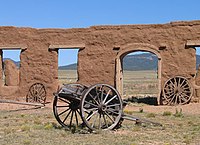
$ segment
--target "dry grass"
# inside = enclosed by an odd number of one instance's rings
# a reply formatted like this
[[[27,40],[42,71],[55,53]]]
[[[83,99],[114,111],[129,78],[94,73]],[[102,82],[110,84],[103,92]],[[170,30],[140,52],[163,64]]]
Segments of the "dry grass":
[[[84,145],[118,145],[153,144],[160,144],[164,145],[171,144],[196,144],[200,142],[200,116],[198,115],[195,116],[185,115],[181,117],[173,115],[167,116],[163,116],[163,114],[153,114],[145,112],[134,112],[129,111],[129,114],[156,121],[161,123],[164,125],[163,127],[153,126],[149,124],[137,125],[133,122],[129,121],[124,121],[121,128],[117,130],[113,131],[104,131],[93,134],[94,133],[88,133],[86,129],[82,130],[77,130],[73,133],[60,127],[53,115],[51,108],[46,108],[37,110],[13,112],[5,111],[0,111],[0,127],[0,141],[1,145],[24,145],[22,144],[29,145],[51,145],[58,144],[75,145],[79,144]]]
[[[62,84],[64,83],[68,84],[66,83],[75,83],[77,80],[77,71],[75,70],[59,70],[58,73],[59,82]]]
[[[124,112],[135,116],[148,119],[154,121],[162,123],[164,125],[163,127],[153,126],[149,124],[136,125],[134,122],[125,120],[122,125],[122,127],[117,130],[113,131],[101,131],[97,133],[88,133],[86,129],[79,129],[72,131],[67,130],[60,127],[53,115],[52,108],[50,107],[46,107],[42,109],[25,111],[17,111],[13,112],[6,110],[0,110],[0,144],[3,145],[52,145],[56,144],[65,145],[112,145],[138,145],[159,144],[164,145],[181,144],[198,144],[200,141],[200,115],[188,115],[179,110],[175,112],[170,112],[166,109],[164,112],[156,113],[146,112],[141,104],[132,104],[135,105],[139,105],[140,109],[138,111],[128,110],[125,108]],[[157,81],[155,78],[155,72],[125,72],[124,85],[128,85],[126,92],[131,93],[135,92],[136,94],[141,92],[143,89],[144,93],[150,94],[156,92],[156,87]],[[59,76],[61,83],[73,83],[76,79],[76,73],[73,71],[59,71]],[[69,74],[67,82],[65,78],[65,74]],[[140,79],[144,76],[149,76],[142,79]],[[143,82],[147,86],[142,86]],[[155,86],[151,87],[148,85],[155,85]],[[140,87],[142,89],[139,91]]]
[[[136,96],[145,96],[151,95],[155,96],[158,92],[158,84],[157,73],[154,71],[124,71],[124,95],[127,96],[131,96],[129,95]]]

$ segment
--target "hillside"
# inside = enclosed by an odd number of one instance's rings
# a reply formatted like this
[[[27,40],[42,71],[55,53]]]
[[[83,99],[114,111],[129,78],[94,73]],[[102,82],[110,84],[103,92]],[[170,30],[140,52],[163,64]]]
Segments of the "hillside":
[[[123,70],[135,71],[142,70],[156,70],[157,68],[157,62],[158,64],[157,56],[149,53],[142,53],[144,54],[131,55],[127,55],[123,60]]]
[[[125,56],[125,58],[123,60],[123,69],[126,70],[132,71],[147,70],[156,70],[157,68],[157,66],[158,60],[156,55],[149,53],[141,53],[143,54],[129,55]],[[77,64],[75,63],[73,64],[72,64],[64,66],[60,66],[59,69],[62,70],[75,70],[77,68]],[[200,63],[200,55],[196,55],[196,68],[198,68],[198,66]]]

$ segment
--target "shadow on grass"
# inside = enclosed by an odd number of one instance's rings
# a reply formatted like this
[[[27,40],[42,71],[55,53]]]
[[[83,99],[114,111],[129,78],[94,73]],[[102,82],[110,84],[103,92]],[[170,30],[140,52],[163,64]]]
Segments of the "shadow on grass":
[[[138,103],[142,103],[150,105],[154,105],[157,106],[158,105],[157,98],[158,97],[151,97],[147,96],[149,97],[143,97],[141,98],[137,97],[133,97],[123,100],[127,102]]]

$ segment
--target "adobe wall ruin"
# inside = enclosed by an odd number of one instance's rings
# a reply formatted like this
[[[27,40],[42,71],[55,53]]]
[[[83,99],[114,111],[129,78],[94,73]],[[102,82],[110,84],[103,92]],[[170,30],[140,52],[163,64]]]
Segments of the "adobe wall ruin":
[[[173,22],[165,24],[139,25],[100,26],[94,26],[87,28],[63,29],[44,29],[9,27],[0,27],[0,49],[21,49],[20,59],[21,62],[19,70],[19,86],[4,86],[1,80],[0,89],[0,96],[3,98],[8,98],[12,96],[25,97],[31,85],[36,82],[40,82],[44,84],[47,90],[47,94],[49,101],[52,97],[52,93],[58,88],[58,48],[79,48],[78,59],[78,82],[87,85],[98,83],[107,83],[116,87],[120,92],[120,68],[121,70],[120,61],[125,54],[139,50],[153,52],[159,57],[159,68],[160,92],[165,81],[169,78],[178,75],[184,76],[185,77],[192,81],[196,73],[196,52],[194,48],[196,46],[200,46],[200,21],[190,21],[188,22]],[[200,79],[195,83],[200,85]],[[0,68],[2,68],[2,63],[0,63]],[[2,69],[0,69],[0,73],[2,74]],[[2,75],[0,75],[0,79],[2,79]],[[0,57],[2,58],[2,51]]]

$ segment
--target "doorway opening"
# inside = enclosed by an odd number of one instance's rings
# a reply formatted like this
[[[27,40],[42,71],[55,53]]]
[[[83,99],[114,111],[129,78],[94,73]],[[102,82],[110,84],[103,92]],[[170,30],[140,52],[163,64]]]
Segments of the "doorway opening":
[[[157,55],[147,51],[136,51],[126,54],[122,59],[123,81],[123,94],[124,98],[135,97],[139,98],[150,97],[157,97],[159,85],[158,74],[158,59]]]
[[[15,50],[17,49],[11,49],[7,50],[3,49],[2,51],[1,49],[2,59],[2,77],[3,85],[6,86],[18,86],[19,84],[19,77],[20,61],[20,56],[21,50],[19,49]]]
[[[64,84],[75,83],[78,81],[78,73],[77,69],[78,63],[78,53],[79,49],[73,49],[75,48],[69,49],[71,48],[64,49],[66,48],[60,48],[62,49],[58,49],[58,79],[60,84]]]

